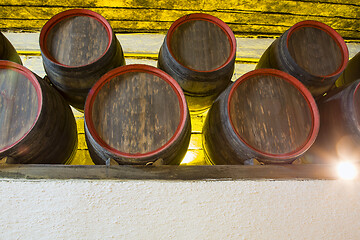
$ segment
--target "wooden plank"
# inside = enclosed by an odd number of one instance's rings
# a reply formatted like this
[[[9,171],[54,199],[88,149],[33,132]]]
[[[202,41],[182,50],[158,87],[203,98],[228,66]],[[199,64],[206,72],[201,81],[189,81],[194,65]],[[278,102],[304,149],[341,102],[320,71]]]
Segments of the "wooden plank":
[[[211,14],[221,19],[229,25],[235,33],[244,36],[278,36],[291,26],[296,23],[303,20],[310,19],[319,21],[329,25],[339,32],[344,38],[353,39],[360,39],[359,22],[359,6],[345,6],[333,4],[311,3],[307,3],[305,6],[299,5],[299,2],[289,1],[282,1],[281,4],[273,4],[273,2],[267,1],[259,7],[256,3],[248,1],[244,4],[237,1],[230,0],[222,5],[215,1],[201,11],[207,13]],[[166,32],[174,21],[184,15],[200,11],[196,10],[182,9],[153,8],[139,9],[135,6],[131,8],[118,7],[114,8],[105,7],[93,8],[88,8],[97,12],[109,20],[115,32]],[[12,6],[3,6],[3,11],[0,12],[0,29],[22,29],[36,31],[40,30],[47,20],[55,14],[72,7]]]
[[[292,1],[309,2],[317,2],[326,3],[339,4],[343,5],[358,6],[360,5],[358,1],[350,0],[321,0],[317,1],[311,0],[292,0]]]
[[[201,11],[227,10],[277,13],[281,12],[302,15],[334,16],[349,17],[356,18],[357,14],[356,10],[360,5],[357,1],[346,0],[298,1],[290,0],[280,1],[275,4],[273,0],[265,0],[260,2],[250,0],[236,1],[238,0],[218,1],[214,0],[210,1],[198,1],[194,0],[180,1],[165,1],[167,0],[149,1],[126,0],[120,1],[94,0],[61,1],[61,2],[53,0],[44,1],[38,0],[32,0],[24,2],[20,0],[4,0],[1,5],[8,6],[37,7],[50,8],[58,7],[63,8],[78,8],[76,7],[100,9],[101,8],[113,8],[142,9],[155,9],[178,10]]]
[[[131,166],[127,165],[106,167],[107,166],[77,166],[55,165],[22,165],[0,164],[0,178],[7,179],[79,179],[102,180],[177,180],[211,180],[222,181],[272,179],[275,180],[307,180],[312,179],[333,180],[338,179],[334,165],[318,165],[314,164],[296,165],[275,165],[241,166],[237,165],[227,166],[141,166]],[[360,171],[360,166],[356,165],[357,170]]]
[[[351,24],[360,22],[357,19],[359,8],[347,10],[347,12],[343,10],[338,12],[338,7],[334,9],[330,8],[330,13],[336,13],[331,16],[324,16],[321,11],[316,13],[309,14],[309,9],[305,12],[301,13],[278,9],[276,8],[273,12],[269,11],[238,10],[232,7],[215,10],[217,11],[201,11],[215,16],[227,23],[233,23],[243,24],[248,26],[253,25],[263,25],[264,33],[266,29],[272,29],[272,26],[287,27],[291,26],[297,22],[304,20],[310,17],[314,20],[322,21],[327,24],[336,29],[347,29],[358,30]],[[172,22],[184,15],[199,11],[189,10],[165,9],[148,9],[144,10],[123,8],[87,8],[100,14],[110,22],[115,31],[123,29],[127,29],[131,26],[134,26],[134,30],[142,29],[146,29],[146,25],[157,23],[158,27],[152,30],[167,30],[170,26]],[[49,19],[56,14],[72,8],[56,7],[49,8],[39,7],[15,6],[4,6],[0,14],[3,24],[6,24],[5,20],[18,20],[17,28],[21,28],[21,24],[24,24],[25,28],[28,21],[37,21],[34,23],[40,23],[39,20],[43,22]],[[34,28],[41,28],[43,24],[31,26]],[[313,6],[317,12],[318,6]],[[237,33],[237,28],[232,30]],[[120,24],[126,25],[123,27],[118,25]],[[11,28],[11,24],[7,27]]]

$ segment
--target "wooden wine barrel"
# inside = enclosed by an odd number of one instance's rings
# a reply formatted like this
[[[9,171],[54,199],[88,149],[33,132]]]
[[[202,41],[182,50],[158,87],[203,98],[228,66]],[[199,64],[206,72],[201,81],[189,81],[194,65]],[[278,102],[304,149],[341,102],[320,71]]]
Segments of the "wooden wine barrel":
[[[18,64],[22,64],[20,57],[13,46],[7,38],[0,32],[0,60],[7,60],[18,63]]]
[[[303,84],[289,74],[273,69],[259,69],[247,73],[238,79],[233,85],[228,87],[215,101],[209,111],[203,127],[203,144],[206,155],[212,164],[243,164],[252,159],[265,163],[290,163],[305,152],[315,140],[319,126],[319,117],[316,104],[311,94]]]
[[[8,61],[0,61],[0,159],[5,158],[10,159],[12,163],[44,163],[48,164],[57,163],[65,163],[71,160],[76,151],[77,143],[77,131],[75,119],[69,106],[57,91],[56,91],[46,82],[21,65]]]
[[[85,132],[90,154],[95,164],[104,164],[110,158],[121,164],[148,164],[160,160],[167,164],[179,164],[187,151],[191,132],[189,114],[184,95],[178,83],[164,72],[154,67],[139,64],[124,66],[114,69],[103,76],[92,88],[87,99],[85,107]]]
[[[74,9],[62,12],[52,17],[43,27],[40,34],[40,45],[44,67],[48,77],[55,87],[65,98],[71,105],[80,110],[83,110],[85,102],[88,92],[94,83],[104,74],[112,69],[125,64],[123,53],[120,44],[112,30],[110,24],[100,15],[89,10],[81,9]]]
[[[158,58],[158,67],[166,72],[174,78],[180,85],[184,92],[191,112],[200,112],[205,110],[210,107],[215,98],[230,84],[234,69],[236,50],[236,41],[233,32],[224,22],[217,18],[207,14],[197,13],[184,16],[173,23],[168,31],[160,50]]]
[[[301,21],[293,26],[272,43],[268,49],[264,53],[257,64],[256,69],[261,68],[272,68],[287,72],[302,82],[310,91],[314,97],[318,97],[331,88],[336,80],[344,70],[347,64],[349,56],[347,47],[341,36],[333,29],[325,24],[315,21]]]
[[[360,96],[360,79],[353,82],[349,85],[334,89],[328,92],[327,95],[317,100],[318,107],[320,115],[320,127],[318,137],[313,145],[306,154],[306,158],[313,163],[334,163],[338,161],[349,161],[354,160],[358,161],[360,158]]]
[[[359,52],[349,61],[347,66],[344,71],[341,75],[336,81],[335,83],[336,87],[339,87],[347,85],[359,79],[360,79],[360,52]]]

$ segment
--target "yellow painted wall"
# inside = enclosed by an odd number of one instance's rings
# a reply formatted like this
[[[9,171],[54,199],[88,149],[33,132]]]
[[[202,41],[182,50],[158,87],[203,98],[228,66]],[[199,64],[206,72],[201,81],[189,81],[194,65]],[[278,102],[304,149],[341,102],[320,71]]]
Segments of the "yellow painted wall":
[[[360,2],[356,0],[321,0],[317,1],[305,0],[287,0],[283,1],[265,0],[260,1],[250,0],[229,0],[225,1],[215,0],[189,0],[185,1],[169,0],[68,0],[61,1],[52,0],[3,0],[0,4],[0,29],[39,31],[46,21],[59,12],[72,8],[86,8],[97,12],[106,18],[116,32],[150,32],[165,33],[173,21],[184,15],[196,12],[208,13],[221,19],[228,24],[237,36],[266,37],[279,35],[295,23],[304,20],[317,20],[329,25],[337,31],[347,40],[360,40]]]

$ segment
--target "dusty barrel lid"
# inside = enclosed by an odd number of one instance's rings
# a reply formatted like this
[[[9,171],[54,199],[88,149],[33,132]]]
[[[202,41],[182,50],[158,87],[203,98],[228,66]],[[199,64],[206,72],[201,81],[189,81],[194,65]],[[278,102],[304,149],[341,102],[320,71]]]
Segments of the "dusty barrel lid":
[[[101,58],[109,49],[114,36],[110,25],[104,17],[92,11],[84,9],[72,9],[60,13],[52,17],[43,27],[40,34],[40,47],[43,55],[57,65],[69,68],[76,68],[88,65],[95,62]]]
[[[43,98],[40,85],[34,74],[26,68],[18,64],[8,61],[0,61],[0,140],[0,153],[4,152],[17,144],[29,134],[38,120],[42,107]]]
[[[286,162],[297,157],[306,151],[313,143],[317,135],[319,128],[319,114],[314,100],[311,94],[303,84],[289,74],[273,69],[258,69],[245,74],[236,81],[231,88],[227,101],[227,113],[231,127],[240,141],[251,151],[255,153],[255,157],[266,163],[279,163]]]
[[[210,72],[218,70],[230,63],[236,55],[236,41],[233,33],[226,23],[215,17],[207,14],[199,13],[184,16],[180,18],[173,23],[168,31],[167,36],[166,43],[170,53],[182,66],[196,72]]]
[[[305,71],[310,74],[317,77],[330,78],[340,74],[343,72],[347,64],[349,56],[347,47],[342,37],[334,29],[323,23],[316,21],[308,20],[297,23],[288,30],[286,40],[287,48],[290,55],[297,65]]]
[[[90,91],[85,104],[85,122],[87,130],[94,142],[116,158],[135,159],[142,159],[155,156],[176,142],[178,138],[182,135],[188,121],[188,111],[184,95],[180,87],[175,80],[161,70],[147,65],[136,64],[116,68],[104,75],[93,87]]]

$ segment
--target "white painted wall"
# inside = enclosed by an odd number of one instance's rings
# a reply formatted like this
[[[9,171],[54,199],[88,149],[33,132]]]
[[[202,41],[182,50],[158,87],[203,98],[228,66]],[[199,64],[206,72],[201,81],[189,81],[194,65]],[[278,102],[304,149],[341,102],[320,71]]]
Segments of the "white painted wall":
[[[0,179],[0,186],[0,230],[0,239],[49,239],[53,240],[58,239],[317,239],[360,239],[360,181],[346,182],[338,180],[280,181],[240,181],[155,181],[83,180],[12,180]]]

